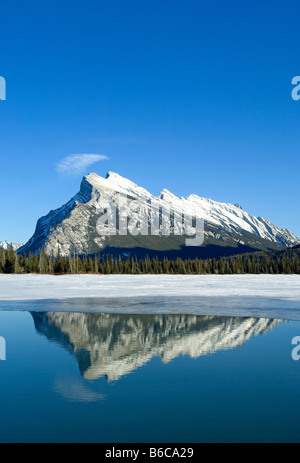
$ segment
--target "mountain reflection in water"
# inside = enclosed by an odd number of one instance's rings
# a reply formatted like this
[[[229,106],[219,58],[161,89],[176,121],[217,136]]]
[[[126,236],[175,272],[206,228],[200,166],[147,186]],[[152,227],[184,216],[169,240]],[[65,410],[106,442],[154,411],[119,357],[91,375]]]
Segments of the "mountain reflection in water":
[[[155,356],[159,356],[163,362],[167,363],[179,356],[185,355],[195,358],[214,353],[218,351],[232,349],[241,346],[252,337],[268,332],[282,322],[282,320],[270,319],[182,315],[130,315],[87,313],[65,313],[51,312],[45,313],[31,312],[37,332],[46,336],[48,340],[56,342],[76,357],[81,374],[86,380],[94,380],[104,376],[110,381],[115,381],[145,364]]]

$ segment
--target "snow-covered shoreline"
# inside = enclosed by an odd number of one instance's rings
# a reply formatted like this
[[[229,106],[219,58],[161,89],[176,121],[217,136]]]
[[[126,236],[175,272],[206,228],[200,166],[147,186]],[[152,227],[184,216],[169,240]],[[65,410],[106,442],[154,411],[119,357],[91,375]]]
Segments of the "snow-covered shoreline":
[[[280,300],[299,302],[300,311],[300,275],[294,275],[65,275],[61,276],[41,275],[8,275],[0,274],[0,301],[25,301],[79,298],[114,298],[155,297],[159,296],[166,297],[245,297],[268,298]]]

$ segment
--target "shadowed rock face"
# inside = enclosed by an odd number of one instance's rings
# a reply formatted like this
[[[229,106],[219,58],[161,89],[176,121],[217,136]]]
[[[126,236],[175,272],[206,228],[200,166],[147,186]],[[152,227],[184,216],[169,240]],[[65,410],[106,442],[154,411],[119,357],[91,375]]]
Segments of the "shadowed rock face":
[[[49,256],[53,250],[55,255],[59,248],[62,255],[106,253],[125,255],[129,252],[140,257],[153,254],[162,257],[163,255],[173,258],[180,257],[216,257],[254,250],[283,249],[287,246],[299,245],[300,241],[289,231],[285,229],[280,229],[263,218],[254,216],[243,210],[240,206],[227,203],[222,203],[192,195],[187,198],[179,198],[165,189],[158,196],[154,196],[149,192],[117,174],[110,172],[106,179],[92,173],[82,179],[79,193],[63,206],[38,220],[34,235],[25,245],[20,248],[19,253],[37,253],[44,249]],[[110,236],[101,236],[97,233],[96,225],[100,215],[98,208],[108,200],[112,202],[117,208],[119,195],[134,200],[138,200],[141,207],[150,215],[150,205],[155,203],[158,207],[170,210],[177,214],[173,224],[174,231],[180,228],[182,220],[181,213],[205,220],[205,238],[203,246],[196,246],[191,249],[185,246],[185,237],[174,234],[167,236],[133,236],[129,233],[125,236],[120,235]],[[138,215],[127,206],[125,215],[129,218],[133,218]],[[159,213],[152,209],[151,216],[158,218]]]
[[[246,318],[181,315],[128,315],[104,314],[59,313],[55,312],[41,313],[33,312],[32,314],[37,332],[43,334],[50,340],[56,342],[66,349],[76,357],[82,376],[89,380],[93,380],[105,376],[108,381],[114,381],[135,370],[149,361],[153,357],[158,356],[165,364],[181,355],[187,355],[193,358],[211,354],[221,350],[227,350],[241,346],[252,337],[265,333],[277,326],[282,320]]]

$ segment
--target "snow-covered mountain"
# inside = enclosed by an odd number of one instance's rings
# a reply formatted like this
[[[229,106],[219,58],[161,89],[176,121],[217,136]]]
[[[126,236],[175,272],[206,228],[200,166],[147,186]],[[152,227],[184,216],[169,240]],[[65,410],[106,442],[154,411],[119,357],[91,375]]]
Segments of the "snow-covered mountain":
[[[187,355],[194,358],[211,354],[221,350],[226,350],[240,347],[252,337],[268,332],[283,321],[278,320],[249,318],[182,315],[128,315],[106,314],[60,313],[51,312],[45,313],[32,312],[36,330],[52,341],[57,342],[76,357],[81,373],[86,379],[91,380],[104,376],[110,381],[114,381],[144,365],[155,356],[160,357],[163,362],[167,363],[179,356]]]
[[[105,179],[94,173],[84,176],[79,193],[67,203],[58,209],[39,219],[34,235],[19,251],[36,253],[43,249],[49,254],[53,251],[57,253],[58,247],[63,255],[75,254],[114,253],[135,255],[139,257],[146,254],[172,257],[181,256],[191,256],[208,257],[234,254],[256,250],[279,249],[300,244],[300,240],[287,229],[280,229],[262,217],[256,217],[243,210],[239,204],[220,203],[207,198],[203,198],[193,194],[186,198],[176,196],[165,189],[157,196],[153,196],[150,192],[115,173],[109,172]],[[97,233],[96,225],[100,215],[99,206],[104,205],[107,200],[111,201],[117,206],[120,195],[134,200],[138,200],[143,211],[148,213],[154,201],[158,208],[158,216],[160,208],[170,208],[174,214],[170,221],[173,231],[181,225],[181,212],[205,220],[205,239],[202,246],[189,248],[185,246],[185,238],[174,234],[167,236],[133,236],[129,234],[125,236],[101,236]],[[136,213],[128,207],[126,211],[129,218],[135,217]]]
[[[16,251],[20,248],[26,244],[24,243],[21,244],[11,243],[7,241],[1,241],[0,243],[0,247],[6,250],[9,250],[12,244],[14,250]]]

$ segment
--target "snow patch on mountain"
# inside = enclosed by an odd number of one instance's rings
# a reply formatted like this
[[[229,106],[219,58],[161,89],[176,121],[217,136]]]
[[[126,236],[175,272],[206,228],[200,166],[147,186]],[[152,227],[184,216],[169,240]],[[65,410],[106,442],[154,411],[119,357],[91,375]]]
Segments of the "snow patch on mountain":
[[[87,202],[94,206],[94,201],[99,199],[103,191],[111,191],[112,195],[119,193],[145,202],[150,200],[156,203],[158,201],[160,206],[168,206],[176,212],[184,211],[185,214],[202,218],[207,222],[230,232],[235,232],[240,229],[277,243],[289,246],[300,244],[300,239],[296,238],[289,230],[278,228],[270,222],[261,217],[258,218],[244,211],[239,204],[222,203],[192,194],[186,198],[178,197],[165,188],[158,196],[154,196],[149,192],[143,188],[113,172],[108,172],[106,179],[94,174],[90,174],[84,178],[83,184],[80,191],[85,190],[85,183],[89,185],[90,196]]]

